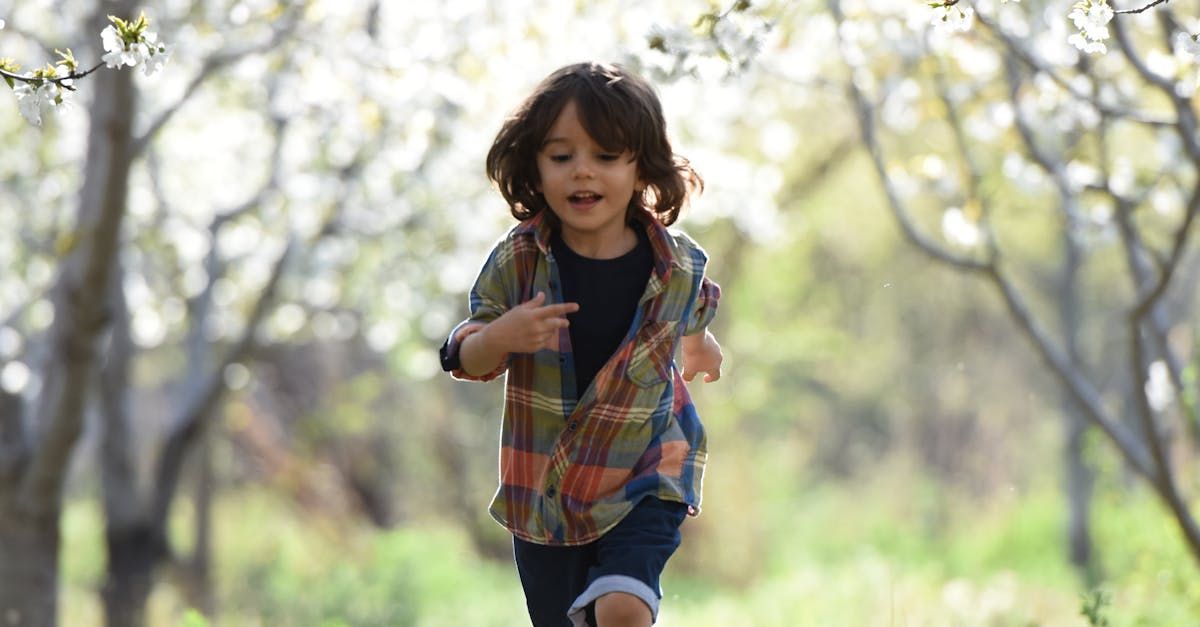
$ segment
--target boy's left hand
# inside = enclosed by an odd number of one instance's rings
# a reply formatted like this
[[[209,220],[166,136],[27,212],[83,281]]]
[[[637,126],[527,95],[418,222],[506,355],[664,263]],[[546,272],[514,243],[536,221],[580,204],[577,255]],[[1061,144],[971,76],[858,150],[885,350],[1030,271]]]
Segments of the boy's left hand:
[[[703,381],[707,383],[717,381],[721,376],[721,365],[723,361],[723,355],[720,346],[710,331],[706,330],[703,334],[684,336],[682,340],[681,359],[683,366],[682,378],[687,382],[691,382],[697,374],[702,372],[706,373]]]

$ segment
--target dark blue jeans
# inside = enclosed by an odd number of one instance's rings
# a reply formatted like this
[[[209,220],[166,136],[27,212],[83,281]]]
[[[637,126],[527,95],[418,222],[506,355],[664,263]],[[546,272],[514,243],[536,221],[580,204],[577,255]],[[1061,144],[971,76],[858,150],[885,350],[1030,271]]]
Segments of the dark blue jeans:
[[[599,596],[613,592],[625,592],[639,596],[649,607],[656,620],[661,592],[659,580],[667,561],[679,546],[681,537],[679,529],[689,510],[686,504],[646,497],[615,527],[594,542],[578,546],[550,546],[535,544],[514,538],[514,556],[526,598],[527,606],[534,627],[554,627],[595,625],[594,602]]]

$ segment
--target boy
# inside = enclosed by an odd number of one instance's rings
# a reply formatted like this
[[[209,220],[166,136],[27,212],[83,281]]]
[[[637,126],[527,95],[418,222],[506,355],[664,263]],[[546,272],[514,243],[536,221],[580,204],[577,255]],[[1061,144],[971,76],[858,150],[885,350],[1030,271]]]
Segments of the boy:
[[[619,66],[582,62],[551,73],[504,124],[487,157],[487,168],[519,223],[494,247],[470,294],[470,317],[454,329],[442,349],[443,367],[460,379],[489,380],[507,372],[500,458],[500,486],[491,506],[492,516],[514,534],[514,554],[533,625],[649,625],[657,618],[662,568],[680,543],[679,527],[687,514],[698,515],[706,446],[704,432],[684,383],[703,371],[706,383],[720,378],[721,348],[707,328],[715,313],[721,289],[704,276],[706,254],[687,236],[668,232],[691,191],[703,185],[688,161],[672,153],[657,95],[647,83]],[[681,347],[682,374],[673,362],[677,345]]]

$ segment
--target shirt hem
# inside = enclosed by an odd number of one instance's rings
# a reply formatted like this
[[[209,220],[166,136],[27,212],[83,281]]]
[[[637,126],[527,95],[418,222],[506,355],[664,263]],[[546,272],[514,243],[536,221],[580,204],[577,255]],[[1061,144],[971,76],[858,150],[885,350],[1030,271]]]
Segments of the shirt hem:
[[[649,492],[640,496],[637,501],[631,501],[627,502],[628,507],[610,523],[592,533],[582,537],[565,539],[561,541],[547,541],[544,536],[535,536],[522,529],[513,526],[500,514],[493,508],[489,508],[489,513],[493,519],[515,537],[523,541],[544,546],[560,546],[564,547],[585,545],[594,542],[610,531],[622,521],[633,509],[642,498],[653,496],[661,500],[683,504],[688,507],[688,517],[698,516],[700,511],[699,501],[692,503],[675,495],[661,495]]]

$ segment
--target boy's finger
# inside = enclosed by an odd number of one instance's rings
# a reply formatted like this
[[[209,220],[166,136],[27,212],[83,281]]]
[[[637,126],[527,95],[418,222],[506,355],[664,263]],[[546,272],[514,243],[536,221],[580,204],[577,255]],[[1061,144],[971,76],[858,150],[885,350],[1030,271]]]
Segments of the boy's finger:
[[[528,301],[522,304],[529,308],[535,308],[540,307],[545,300],[545,292],[539,291],[535,296]]]
[[[569,313],[573,313],[579,309],[579,304],[572,302],[570,303],[563,303],[547,305],[538,309],[537,314],[541,317],[545,318],[554,317],[560,317]]]
[[[687,382],[691,382],[694,378],[697,372],[685,369],[681,377]]]

